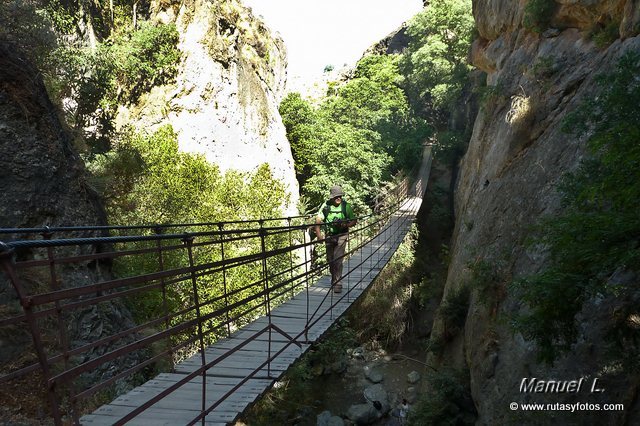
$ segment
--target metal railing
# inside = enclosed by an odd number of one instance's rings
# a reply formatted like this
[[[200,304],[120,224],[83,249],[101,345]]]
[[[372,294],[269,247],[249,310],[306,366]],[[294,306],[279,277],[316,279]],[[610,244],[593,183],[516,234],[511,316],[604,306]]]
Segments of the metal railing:
[[[265,368],[270,376],[271,362],[289,346],[307,343],[307,331],[322,318],[333,315],[333,307],[342,299],[352,297],[352,287],[338,296],[328,291],[325,297],[332,298],[328,308],[307,310],[306,327],[297,335],[290,335],[271,322],[270,310],[302,291],[306,291],[329,265],[311,256],[318,241],[311,241],[309,231],[312,222],[309,215],[247,221],[143,226],[118,226],[0,229],[0,234],[15,240],[0,243],[0,264],[7,284],[15,291],[15,301],[0,313],[0,328],[21,329],[31,337],[31,360],[1,373],[0,384],[39,372],[43,379],[53,420],[58,425],[71,422],[79,425],[79,418],[91,405],[91,399],[124,383],[132,385],[141,377],[151,378],[149,374],[171,369],[176,363],[195,353],[201,353],[201,366],[115,423],[124,424],[197,376],[203,376],[201,411],[190,424],[201,421],[239,387]],[[268,355],[262,364],[213,404],[207,405],[206,373],[217,363],[263,334],[268,334]],[[377,203],[378,214],[359,217],[358,223],[349,234],[347,258],[380,234],[386,239],[403,237],[388,234],[389,222],[400,218],[398,210],[410,187],[406,178]],[[267,325],[244,342],[209,362],[205,357],[205,348],[218,339],[229,336],[240,327],[262,315],[268,317]],[[276,351],[271,346],[273,332],[284,337],[288,344]],[[101,327],[109,323],[109,329],[87,331],[82,328]],[[358,284],[353,277],[346,278],[356,270],[352,269],[342,278]],[[378,262],[383,254],[375,251],[367,257],[377,256]],[[129,311],[144,315],[133,318]],[[360,258],[358,265],[370,260]]]

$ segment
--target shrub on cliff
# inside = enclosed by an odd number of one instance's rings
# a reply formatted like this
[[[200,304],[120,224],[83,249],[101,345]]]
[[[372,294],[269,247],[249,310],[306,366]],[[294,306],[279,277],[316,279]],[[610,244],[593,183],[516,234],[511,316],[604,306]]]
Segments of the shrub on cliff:
[[[525,7],[523,19],[523,24],[525,28],[535,32],[542,32],[547,29],[557,5],[554,0],[529,0]]]
[[[63,46],[53,52],[48,60],[48,65],[45,71],[48,89],[53,99],[63,104],[62,99],[68,99],[64,102],[67,122],[79,132],[91,124],[98,124],[92,134],[86,134],[88,144],[92,151],[103,152],[109,150],[112,133],[112,120],[119,104],[128,104],[136,102],[140,95],[154,86],[169,83],[175,78],[180,53],[177,48],[178,34],[175,25],[155,25],[143,22],[137,30],[128,29],[115,34],[109,42],[101,44],[96,48]]]
[[[127,101],[131,102],[136,100],[142,94],[155,85],[160,85],[172,81],[177,72],[177,65],[180,58],[180,51],[176,48],[179,40],[179,34],[174,24],[164,25],[156,25],[143,21],[135,31],[125,33],[115,38],[110,46],[105,48],[111,51],[116,61],[115,68],[115,77],[118,84],[118,88],[124,92],[121,96]]]

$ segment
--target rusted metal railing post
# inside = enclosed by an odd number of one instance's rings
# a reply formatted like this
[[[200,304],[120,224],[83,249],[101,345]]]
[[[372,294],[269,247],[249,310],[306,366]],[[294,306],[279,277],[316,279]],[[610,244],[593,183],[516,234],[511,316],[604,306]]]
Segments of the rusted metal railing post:
[[[306,227],[303,233],[304,250],[305,280],[306,306],[306,321],[304,333],[305,341],[308,342],[309,318],[309,263],[308,265],[309,259],[308,251],[313,249],[312,245],[307,246],[307,234]]]
[[[267,263],[266,258],[266,230],[264,227],[264,220],[260,219],[259,222],[260,228],[259,232],[261,244],[262,267],[265,297],[265,314],[267,317],[269,326],[268,329],[268,355],[267,374],[270,378],[271,353],[272,339],[272,322],[271,315],[270,298]]]
[[[227,337],[231,337],[230,323],[230,319],[228,307],[229,306],[228,297],[228,293],[226,277],[226,269],[225,254],[224,239],[223,230],[224,224],[219,222],[218,227],[220,234],[221,258],[222,266],[222,274],[223,286],[225,309],[225,316],[227,332]]]
[[[170,329],[169,312],[166,284],[165,277],[160,278],[162,293],[162,302],[164,318],[165,330]],[[156,241],[156,246],[158,259],[158,263],[160,271],[165,271],[162,241],[159,237]],[[174,371],[174,362],[171,337],[167,335],[166,342],[171,371]],[[157,225],[154,229],[155,234],[159,236],[162,234],[162,227]]]
[[[182,240],[187,248],[189,263],[190,274],[191,278],[194,297],[194,303],[197,317],[198,335],[200,345],[202,368],[203,366],[202,377],[202,390],[201,413],[205,413],[206,408],[206,393],[207,371],[204,367],[207,365],[206,360],[204,338],[202,326],[202,318],[200,308],[199,296],[197,286],[197,281],[195,271],[195,266],[193,252],[193,245],[194,237],[188,234],[186,234]],[[202,418],[202,425],[204,426],[205,422],[205,415]]]
[[[293,269],[293,252],[291,249],[289,250],[290,266],[291,294],[291,298],[293,298],[295,293],[295,284],[293,280],[294,273]],[[291,248],[293,244],[292,235],[291,224],[292,218],[288,216],[287,221],[288,225],[289,247],[290,248]]]
[[[62,347],[62,353],[65,369],[69,369],[69,361],[70,357],[69,352],[70,347],[66,324],[62,315],[62,311],[60,306],[60,302],[56,300],[54,304],[56,313],[56,320],[58,328],[60,340]],[[55,259],[53,249],[53,247],[49,246],[47,248],[47,255],[49,267],[50,283],[50,287],[52,291],[61,290],[55,268]],[[74,424],[80,424],[79,420],[79,416],[76,404],[75,393],[75,388],[72,381],[70,384],[71,397],[70,401],[71,405]],[[50,240],[53,234],[47,225],[41,234],[44,240]]]
[[[347,227],[347,238],[345,254],[342,260],[343,262],[351,259],[351,253],[352,241],[353,235],[349,231]],[[350,303],[351,289],[350,285],[351,279],[351,271],[346,271],[349,273],[346,277],[346,289],[347,303]],[[341,281],[343,278],[341,276]]]
[[[0,242],[0,263],[4,271],[15,290],[19,299],[29,326],[37,357],[42,370],[44,385],[47,390],[47,394],[54,422],[56,426],[63,426],[58,399],[55,390],[55,382],[51,382],[51,374],[43,343],[32,309],[32,300],[26,293],[17,276],[13,256],[15,251],[4,243]]]

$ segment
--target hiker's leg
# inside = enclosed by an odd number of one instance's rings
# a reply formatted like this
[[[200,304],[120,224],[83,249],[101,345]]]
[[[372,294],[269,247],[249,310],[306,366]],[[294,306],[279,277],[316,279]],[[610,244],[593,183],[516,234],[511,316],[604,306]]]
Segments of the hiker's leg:
[[[327,260],[329,267],[331,278],[331,285],[333,286],[335,283],[335,277],[336,259],[335,255],[336,243],[335,237],[328,236],[325,241],[326,252],[327,256]]]
[[[335,266],[334,270],[335,274],[335,278],[334,282],[338,283],[341,287],[341,281],[343,268],[343,264],[346,247],[347,240],[348,238],[348,234],[343,234],[338,236],[336,246],[333,254],[335,261]]]

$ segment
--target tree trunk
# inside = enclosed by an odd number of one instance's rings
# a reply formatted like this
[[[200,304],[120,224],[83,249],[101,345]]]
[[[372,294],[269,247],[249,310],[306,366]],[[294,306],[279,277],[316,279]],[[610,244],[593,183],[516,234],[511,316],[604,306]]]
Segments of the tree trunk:
[[[133,6],[133,26],[134,30],[137,29],[137,7],[138,1],[134,1]]]

